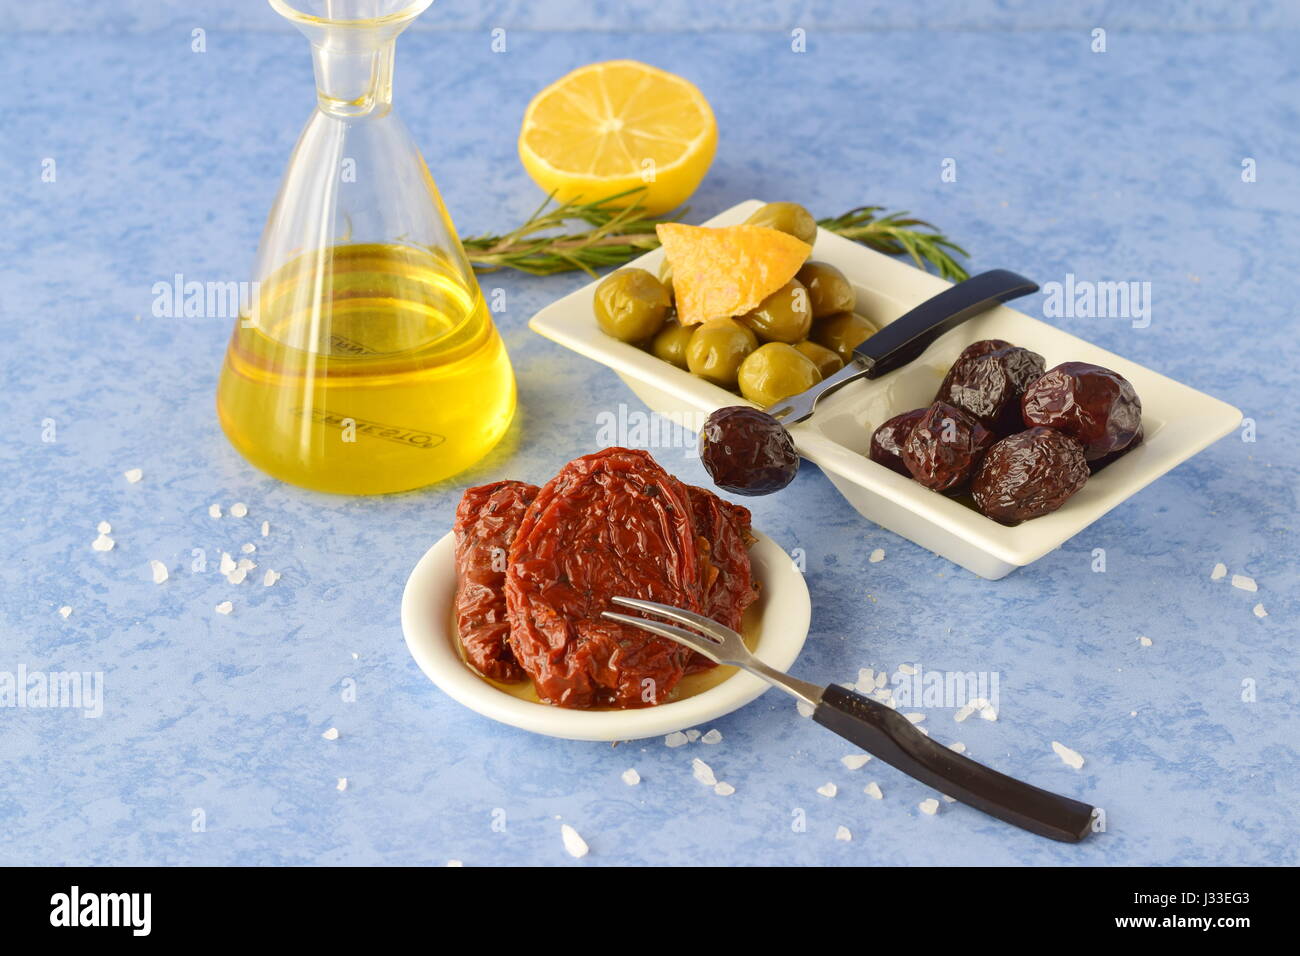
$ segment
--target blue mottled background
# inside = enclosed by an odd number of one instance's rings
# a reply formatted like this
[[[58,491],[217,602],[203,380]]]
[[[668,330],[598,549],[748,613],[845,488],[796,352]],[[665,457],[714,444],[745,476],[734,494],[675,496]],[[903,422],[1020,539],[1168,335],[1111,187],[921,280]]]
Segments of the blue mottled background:
[[[1149,329],[1114,319],[1059,319],[1068,330],[1239,406],[1255,424],[1255,442],[1227,437],[1028,569],[988,583],[860,519],[811,465],[784,494],[753,502],[757,525],[806,556],[815,613],[799,676],[826,682],[901,663],[1000,674],[1001,718],[955,723],[952,710],[931,709],[924,727],[1004,770],[1105,807],[1108,831],[1074,848],[1023,835],[957,804],[923,816],[926,789],[877,762],[850,772],[838,760],[850,750],[774,694],[716,723],[722,743],[597,745],[544,739],[488,722],[439,694],[406,654],[397,616],[406,573],[448,526],[461,488],[505,475],[540,480],[595,442],[597,412],[638,403],[612,374],[529,333],[528,317],[586,280],[492,275],[508,306],[497,318],[519,374],[522,408],[507,448],[451,484],[379,500],[327,497],[284,486],[250,469],[223,440],[213,412],[213,389],[229,330],[226,320],[154,318],[151,286],[178,273],[207,282],[245,279],[285,161],[314,101],[307,44],[259,2],[0,3],[0,176],[0,371],[0,669],[103,671],[104,715],[0,707],[0,863],[573,863],[560,846],[560,820],[572,824],[592,846],[584,864],[1297,863],[1297,474],[1295,297],[1300,16],[1294,3],[748,2],[527,3],[438,2],[399,43],[397,100],[463,233],[503,229],[531,210],[540,197],[515,160],[516,127],[530,94],[569,69],[594,60],[633,56],[689,76],[711,99],[722,130],[716,162],[691,206],[696,222],[748,197],[793,199],[825,215],[867,202],[916,211],[968,245],[974,269],[1009,266],[1039,279],[1150,280],[1155,304]],[[215,571],[217,555],[253,540],[260,569],[236,587]],[[719,798],[690,775],[698,755],[738,792]],[[1254,595],[1209,578],[1216,561],[1259,582]],[[662,461],[687,480],[704,480],[696,460],[667,450]],[[248,518],[208,518],[209,503],[247,502]],[[1078,772],[1052,754],[1055,739],[1085,755]],[[112,522],[113,551],[92,551],[98,521]],[[489,52],[491,28],[507,29],[507,53]],[[171,580],[153,585],[148,560],[167,564]],[[943,158],[958,160],[957,182],[939,181]],[[789,51],[794,27],[807,31],[807,53]],[[270,590],[255,580],[269,566],[284,575]],[[1108,31],[1105,54],[1089,49],[1096,27]],[[207,572],[190,571],[193,549],[208,554]],[[206,53],[191,52],[193,29],[206,30]],[[1242,182],[1242,159],[1255,160],[1258,181]]]

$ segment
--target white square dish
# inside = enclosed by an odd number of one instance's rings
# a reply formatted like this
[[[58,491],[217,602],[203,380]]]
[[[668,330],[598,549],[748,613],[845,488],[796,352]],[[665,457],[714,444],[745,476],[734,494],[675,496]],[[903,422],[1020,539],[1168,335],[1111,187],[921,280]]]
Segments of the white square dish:
[[[1236,428],[1242,417],[1240,410],[1004,305],[977,316],[941,337],[917,360],[876,380],[858,380],[821,401],[813,418],[790,429],[800,454],[817,464],[851,504],[866,518],[988,579],[996,579],[1047,554],[1142,488]],[[1057,512],[1009,528],[999,524],[957,501],[932,491],[866,458],[872,432],[883,421],[901,412],[929,405],[948,367],[968,344],[986,338],[1000,338],[1043,355],[1048,369],[1064,361],[1085,361],[1109,368],[1129,379],[1143,402],[1144,443],[1095,475]],[[704,416],[722,406],[746,404],[745,400],[601,332],[592,313],[594,282],[548,306],[532,318],[529,326],[541,335],[612,368],[652,410],[681,422],[701,424]],[[856,287],[858,311],[880,325],[887,324],[950,285],[946,280],[821,229],[815,242],[814,257],[839,267]],[[703,225],[723,226],[741,223],[762,203],[752,200],[736,205]],[[664,253],[657,249],[628,264],[657,274]]]

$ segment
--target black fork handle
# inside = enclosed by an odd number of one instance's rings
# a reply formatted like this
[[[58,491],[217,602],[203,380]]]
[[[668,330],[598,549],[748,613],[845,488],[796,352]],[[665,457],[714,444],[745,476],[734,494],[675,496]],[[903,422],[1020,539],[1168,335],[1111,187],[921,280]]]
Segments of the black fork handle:
[[[921,355],[929,345],[942,335],[971,318],[999,304],[1038,291],[1037,283],[1009,270],[995,269],[976,275],[927,300],[865,340],[854,350],[871,368],[866,377],[874,379],[905,365]]]
[[[1030,832],[1063,842],[1079,842],[1091,832],[1094,809],[1085,803],[1046,791],[1000,773],[951,750],[930,739],[894,709],[833,684],[823,691],[822,700],[813,713],[812,719],[885,762],[939,791],[986,813]]]

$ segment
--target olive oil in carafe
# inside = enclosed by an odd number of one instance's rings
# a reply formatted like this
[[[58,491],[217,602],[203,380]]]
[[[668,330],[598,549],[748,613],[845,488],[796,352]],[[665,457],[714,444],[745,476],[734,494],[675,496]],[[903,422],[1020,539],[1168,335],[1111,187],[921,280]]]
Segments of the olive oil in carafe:
[[[291,261],[260,284],[250,310],[237,321],[221,375],[217,403],[223,429],[234,446],[257,467],[284,481],[329,493],[370,494],[407,490],[448,478],[478,462],[503,437],[515,412],[516,388],[508,357],[477,286],[441,252],[396,244],[357,244],[330,247]]]

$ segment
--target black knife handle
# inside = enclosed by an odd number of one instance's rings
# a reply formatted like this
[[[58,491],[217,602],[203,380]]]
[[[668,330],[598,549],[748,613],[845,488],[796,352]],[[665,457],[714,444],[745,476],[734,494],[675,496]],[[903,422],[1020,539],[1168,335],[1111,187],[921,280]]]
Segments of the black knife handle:
[[[969,319],[1001,303],[1038,291],[1038,284],[1011,271],[998,269],[985,272],[968,279],[927,300],[871,336],[854,350],[872,366],[866,377],[876,378],[915,360],[938,337]]]
[[[997,818],[1034,833],[1063,842],[1079,842],[1091,832],[1093,808],[1080,802],[1033,786],[997,772],[932,741],[895,710],[834,684],[826,688],[812,719],[876,757],[933,788]]]

